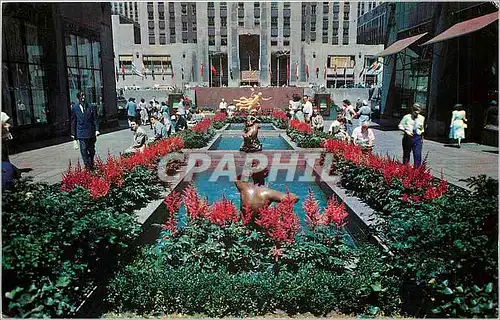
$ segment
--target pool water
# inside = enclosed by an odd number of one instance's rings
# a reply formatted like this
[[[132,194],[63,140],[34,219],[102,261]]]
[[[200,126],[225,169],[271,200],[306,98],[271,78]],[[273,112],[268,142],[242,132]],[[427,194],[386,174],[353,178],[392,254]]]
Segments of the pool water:
[[[279,170],[276,181],[272,182],[266,181],[268,187],[284,193],[288,191],[295,194],[299,197],[299,201],[294,206],[294,210],[299,218],[302,230],[307,231],[307,226],[304,212],[302,206],[308,194],[310,188],[319,204],[320,212],[326,207],[328,199],[316,182],[298,181],[299,176],[303,176],[303,172],[296,171],[293,181],[286,181],[287,170]],[[195,174],[194,179],[194,184],[198,191],[200,198],[207,197],[210,204],[221,199],[223,195],[235,205],[238,210],[240,207],[240,195],[232,179],[227,176],[218,177],[215,181],[209,180],[215,171],[211,170]],[[351,246],[356,246],[353,239],[344,228],[344,240]],[[185,213],[184,206],[181,206],[180,216],[183,217]],[[181,218],[179,224],[184,224],[186,220]]]
[[[229,125],[226,130],[239,130],[243,131],[244,127],[244,124],[242,123],[233,123]],[[275,130],[275,129],[272,124],[266,123],[268,124],[259,124],[259,128],[262,130]]]
[[[208,150],[232,150],[239,151],[243,140],[241,136],[234,136],[230,137],[220,137]],[[280,135],[276,137],[258,137],[262,144],[262,150],[294,150]]]

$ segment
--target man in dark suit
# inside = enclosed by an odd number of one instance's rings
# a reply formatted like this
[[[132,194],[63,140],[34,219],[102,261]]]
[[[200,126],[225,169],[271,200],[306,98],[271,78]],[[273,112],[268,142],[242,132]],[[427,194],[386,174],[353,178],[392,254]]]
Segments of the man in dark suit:
[[[95,109],[88,104],[85,99],[85,94],[82,92],[78,92],[77,97],[79,103],[72,106],[71,113],[71,137],[74,139],[79,140],[79,145],[83,161],[86,168],[90,170],[94,169],[95,144],[96,138],[99,134],[99,129],[98,116]]]

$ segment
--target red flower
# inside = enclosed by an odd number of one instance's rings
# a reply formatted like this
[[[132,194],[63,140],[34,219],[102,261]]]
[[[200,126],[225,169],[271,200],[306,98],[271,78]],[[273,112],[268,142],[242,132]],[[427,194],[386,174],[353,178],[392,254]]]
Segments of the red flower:
[[[203,133],[206,133],[209,129],[210,128],[212,123],[212,119],[208,118],[204,118],[202,121],[195,125],[192,129],[192,131]]]
[[[234,222],[238,221],[237,211],[233,203],[225,198],[223,194],[222,200],[214,202],[210,208],[207,212],[207,217],[210,222],[218,225],[222,226],[228,222]]]
[[[163,202],[168,212],[171,216],[176,214],[180,208],[182,201],[182,199],[180,193],[173,191],[168,195],[166,196]]]
[[[324,213],[325,218],[328,222],[328,224],[333,224],[339,229],[343,227],[347,224],[346,220],[348,216],[344,203],[339,203],[335,200],[332,197],[328,202],[327,206]]]
[[[246,225],[253,221],[253,212],[249,204],[245,204],[242,209],[241,214],[241,220],[244,226],[245,225]]]
[[[318,225],[320,224],[319,205],[318,201],[315,198],[310,188],[309,192],[307,197],[302,206],[306,216],[306,221],[311,229],[313,229]]]
[[[294,242],[295,235],[296,235],[300,228],[299,220],[295,213],[293,208],[295,200],[288,194],[282,202],[273,207],[267,207],[260,209],[258,219],[256,220],[256,224],[262,227],[267,233],[278,245],[289,242]]]
[[[219,113],[218,113],[211,119],[215,122],[219,122],[224,121],[227,119],[227,115],[225,113],[221,112]]]
[[[96,177],[92,177],[90,181],[89,190],[90,188],[91,197],[95,199],[97,199],[104,196],[108,193],[110,188],[110,184],[109,181],[108,181],[103,178]]]
[[[288,121],[288,118],[285,112],[279,109],[274,109],[274,110],[271,115],[273,118],[284,121]]]
[[[197,191],[195,187],[191,186],[184,190],[183,195],[183,201],[189,218],[194,220],[196,219],[205,217],[209,209],[208,202],[206,199],[200,200]]]
[[[300,132],[307,133],[312,133],[312,130],[310,126],[306,123],[300,121],[296,119],[292,119],[290,123],[290,127]]]

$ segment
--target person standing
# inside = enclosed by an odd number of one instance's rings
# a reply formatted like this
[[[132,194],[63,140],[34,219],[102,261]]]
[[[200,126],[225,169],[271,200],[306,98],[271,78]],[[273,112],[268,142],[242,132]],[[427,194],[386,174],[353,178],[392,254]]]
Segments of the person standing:
[[[311,100],[308,95],[304,95],[304,106],[302,112],[303,110],[305,121],[306,123],[310,123],[310,118],[312,114],[313,108]]]
[[[10,132],[10,127],[11,125],[9,120],[11,119],[6,113],[2,111],[1,113],[2,131],[2,143],[1,147],[2,155],[2,162],[7,161],[5,162],[9,162],[9,145],[8,147],[9,141],[13,139],[12,135]]]
[[[127,113],[129,126],[131,126],[131,123],[133,120],[134,122],[137,117],[137,106],[135,102],[135,99],[131,97],[130,99],[129,97],[129,101],[126,106]]]
[[[347,100],[343,100],[343,117],[345,121],[346,129],[348,134],[351,136],[353,132],[353,121],[352,123],[353,118],[356,114],[355,110],[350,101],[346,99]]]
[[[17,104],[17,108],[19,116],[18,117],[20,126],[21,125],[29,124],[30,120],[29,118],[29,114],[25,104],[20,100],[19,100]]]
[[[452,116],[450,126],[449,138],[457,140],[458,144],[458,148],[461,148],[461,140],[465,138],[465,129],[467,126],[466,112],[463,109],[462,104],[456,104],[454,107],[454,111],[452,112]]]
[[[361,124],[364,122],[370,122],[371,118],[371,109],[368,105],[368,102],[365,100],[362,101],[362,106],[356,114],[356,116],[359,120],[360,125]]]
[[[77,94],[78,104],[73,105],[71,112],[71,138],[79,141],[80,152],[86,169],[90,170],[94,169],[94,162],[96,138],[99,134],[99,123],[97,114],[95,109],[88,104],[84,93],[80,91]]]
[[[160,110],[163,121],[163,122],[166,126],[167,122],[167,119],[170,119],[169,108],[166,102],[162,101]]]
[[[404,132],[402,143],[403,151],[403,164],[409,163],[410,157],[410,153],[413,152],[414,162],[414,167],[421,167],[421,159],[424,129],[425,117],[421,115],[422,109],[419,103],[415,103],[412,107],[410,114],[405,115],[399,123],[398,128]]]
[[[178,132],[183,131],[188,129],[187,121],[185,119],[180,113],[181,112],[177,112],[175,115],[175,132]]]
[[[140,114],[142,125],[146,125],[148,121],[148,106],[144,98],[141,98],[141,102],[139,103],[138,108]]]
[[[227,116],[227,103],[224,98],[222,98],[220,103],[219,104],[219,111],[225,113]]]

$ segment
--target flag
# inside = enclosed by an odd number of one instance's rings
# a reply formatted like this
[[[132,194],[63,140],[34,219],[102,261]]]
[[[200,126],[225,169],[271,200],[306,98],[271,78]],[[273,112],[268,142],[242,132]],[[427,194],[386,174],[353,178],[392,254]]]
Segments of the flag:
[[[286,73],[286,82],[288,85],[290,77],[290,72],[289,57],[287,57]]]
[[[162,76],[162,80],[165,80],[164,75],[164,68],[162,60],[161,62],[161,68]]]
[[[216,69],[214,65],[211,65],[211,68],[210,68],[212,72],[213,77],[216,77],[217,73]]]
[[[319,79],[319,74],[320,70],[319,67],[316,67],[316,71],[315,69],[316,73],[316,78]]]
[[[269,63],[269,73],[270,81],[272,78],[272,74],[271,63]]]
[[[171,69],[171,77],[173,80],[175,76],[173,66],[172,64]]]
[[[204,66],[203,62],[201,62],[200,69],[201,78],[205,77],[204,76]]]
[[[184,75],[184,69],[185,68],[181,67],[181,78],[183,81],[185,76]]]
[[[230,71],[230,77],[232,81],[233,79],[233,73],[231,69]]]
[[[194,68],[194,64],[192,64],[191,73],[191,81],[194,81],[195,73]]]
[[[151,68],[152,78],[154,82],[155,80],[155,69],[153,65]]]
[[[132,62],[132,72],[137,75],[142,77],[144,76],[139,70],[134,62]]]
[[[323,75],[325,80],[326,80],[327,74],[327,67],[325,64],[324,69],[324,75]]]
[[[309,79],[309,67],[307,63],[306,66],[306,71],[305,69],[306,73],[306,80],[308,83]]]
[[[295,67],[295,75],[297,81],[299,77],[298,66],[298,62],[296,62]]]
[[[123,63],[123,61],[121,65],[122,79],[125,80],[125,68]]]

